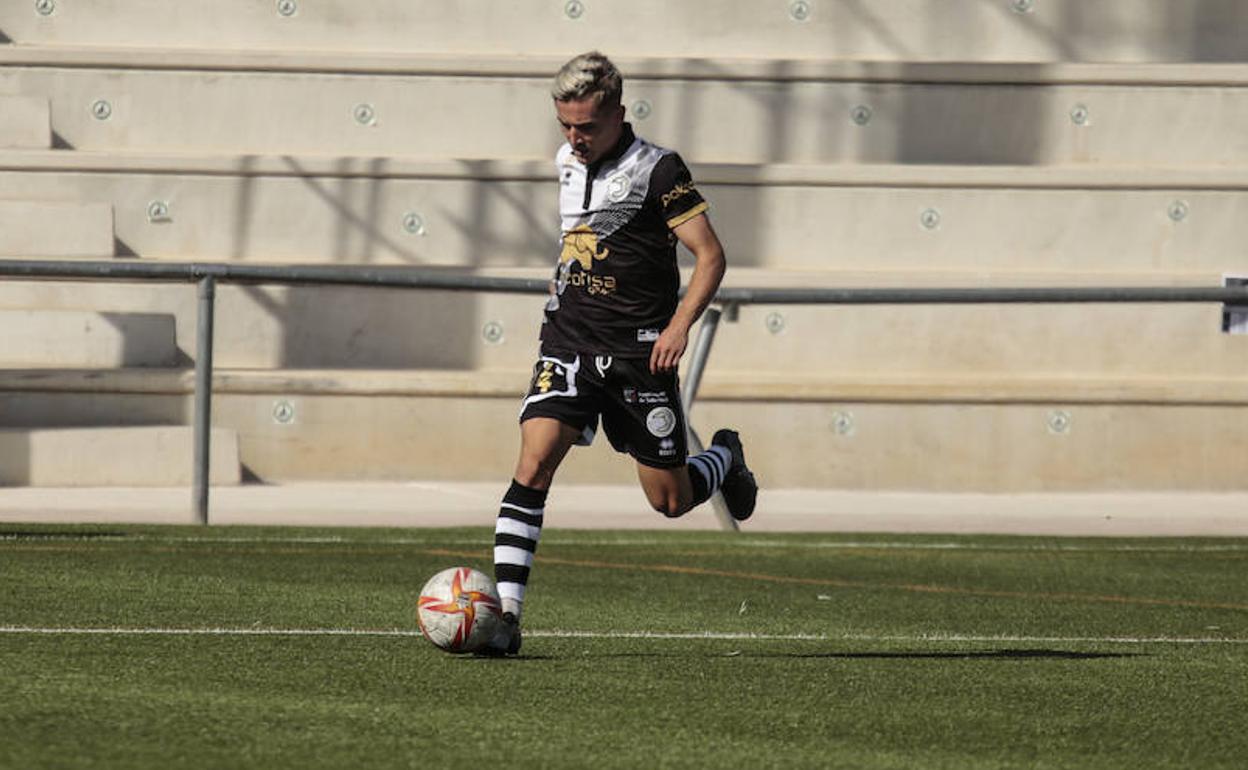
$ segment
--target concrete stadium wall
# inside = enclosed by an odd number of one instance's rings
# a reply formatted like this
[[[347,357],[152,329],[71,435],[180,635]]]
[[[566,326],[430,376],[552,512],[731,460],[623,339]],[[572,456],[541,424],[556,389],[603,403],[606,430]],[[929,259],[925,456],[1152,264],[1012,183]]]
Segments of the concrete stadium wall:
[[[367,4],[343,0],[221,0],[200,4],[173,4],[163,0],[96,0],[90,3],[44,0],[40,4],[16,2],[0,7],[0,31],[14,43],[82,46],[414,52],[482,56],[566,55],[570,48],[617,50],[626,36],[629,54],[651,57],[806,59],[810,58],[927,61],[1248,61],[1248,42],[1241,33],[1248,24],[1248,9],[1236,0],[934,0],[732,0],[712,5],[645,0],[623,3],[600,0],[534,0],[486,5],[468,0],[413,3],[406,0],[376,0]]]
[[[74,368],[167,367],[182,363],[175,345],[174,319],[172,315],[144,313],[102,313],[95,311],[52,309],[40,302],[35,308],[17,310],[0,308],[0,344],[6,365],[19,367]]]
[[[1010,399],[980,383],[941,392],[930,383],[888,389],[863,383],[804,402],[729,396],[708,379],[705,400],[696,407],[694,419],[705,439],[717,425],[734,425],[749,441],[751,462],[762,483],[773,488],[818,486],[865,490],[910,489],[993,492],[1119,490],[1241,491],[1248,454],[1248,400],[1243,383],[1231,395],[1236,404],[1133,401],[1125,392],[1084,390],[1080,395],[1070,383],[1034,388],[1034,402],[1018,391]],[[515,372],[415,378],[320,372],[289,376],[274,372],[257,378],[233,371],[217,379],[214,424],[236,432],[244,477],[275,481],[298,479],[426,479],[505,480],[511,474],[518,445]],[[133,409],[153,421],[190,408],[189,377],[148,378],[125,386],[144,393],[74,392],[75,376],[50,372],[43,379],[0,377],[0,417],[11,407],[20,414],[55,414],[59,420],[80,424]],[[631,483],[636,476],[631,463],[618,458],[600,435],[592,448],[573,451],[558,477],[565,483]],[[1212,387],[1207,394],[1226,399],[1227,389]],[[1151,395],[1173,398],[1160,386]],[[1054,404],[1053,396],[1077,396]]]
[[[93,202],[79,202],[72,200],[81,196],[70,194],[48,201],[39,201],[22,189],[21,180],[13,179],[2,188],[14,196],[20,190],[24,200],[0,200],[0,257],[18,257],[34,253],[49,257],[111,257],[114,253],[113,211],[110,205]]]
[[[1212,272],[1237,269],[1248,228],[1242,213],[1248,193],[1248,175],[1238,168],[1070,167],[828,166],[737,166],[694,164],[695,179],[712,206],[711,216],[735,266],[807,270],[1113,272]],[[0,153],[0,183],[36,203],[49,229],[90,225],[71,206],[94,206],[99,225],[85,257],[115,248],[119,257],[333,263],[416,264],[480,268],[551,267],[558,219],[547,162],[417,162],[234,157],[202,162],[183,156],[131,157],[131,167],[78,161],[80,153]]]
[[[20,148],[31,149],[46,149],[51,147],[50,106],[47,99],[15,96],[0,96],[0,149]]]
[[[941,0],[739,2],[705,5],[526,1],[489,9],[456,0],[434,4],[234,0],[182,6],[148,0],[88,3],[46,2],[0,7],[0,222],[0,256],[440,266],[544,278],[555,260],[555,199],[550,156],[560,141],[546,92],[550,74],[572,50],[603,47],[627,75],[625,102],[639,132],[687,157],[730,256],[729,286],[1218,285],[1224,274],[1247,274],[1248,51],[1240,2]],[[740,426],[766,485],[938,490],[1243,489],[1248,483],[1248,366],[1243,337],[1223,334],[1216,306],[757,307],[722,327],[694,421],[704,436],[724,422]],[[238,436],[237,470],[250,479],[507,478],[515,458],[515,413],[535,348],[541,298],[350,289],[225,286],[218,288],[214,424]],[[124,426],[167,427],[189,423],[196,298],[193,286],[0,281],[0,318],[21,318],[37,356],[9,345],[0,355],[0,428],[19,430],[9,478],[56,479],[28,467],[38,430],[91,429],[57,437],[99,447]],[[599,443],[560,472],[567,482],[629,482],[635,472]],[[100,325],[105,318],[160,319],[161,335]]]
[[[1051,164],[1061,163],[1222,164],[1248,160],[1248,140],[1239,129],[1248,119],[1248,65],[1188,67],[1179,75],[1157,65],[1121,66],[1010,67],[1011,82],[996,82],[995,68],[935,65],[900,67],[805,66],[791,69],[682,59],[647,77],[628,77],[625,102],[639,132],[658,143],[678,148],[690,161],[745,164],[820,163]],[[328,72],[299,71],[309,62],[298,57],[268,58],[262,71],[236,71],[237,60],[226,54],[151,63],[162,68],[183,64],[190,69],[133,69],[124,51],[71,64],[16,48],[0,53],[0,93],[31,100],[50,99],[52,129],[58,147],[92,151],[201,152],[237,154],[478,159],[551,157],[560,140],[549,102],[549,79],[559,60],[488,74],[468,74],[459,59],[408,63],[431,71],[410,75],[402,65],[380,73],[342,74],[359,63],[345,57],[318,61]]]

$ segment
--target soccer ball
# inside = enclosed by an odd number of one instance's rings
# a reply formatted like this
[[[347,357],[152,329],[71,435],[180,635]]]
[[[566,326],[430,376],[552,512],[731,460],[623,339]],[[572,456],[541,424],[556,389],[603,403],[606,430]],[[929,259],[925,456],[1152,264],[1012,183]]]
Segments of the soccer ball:
[[[489,577],[479,571],[466,567],[455,567],[438,572],[423,586],[418,600],[417,619],[423,635],[438,648],[451,653],[471,653],[481,649],[493,638],[501,623],[502,607],[495,585]]]

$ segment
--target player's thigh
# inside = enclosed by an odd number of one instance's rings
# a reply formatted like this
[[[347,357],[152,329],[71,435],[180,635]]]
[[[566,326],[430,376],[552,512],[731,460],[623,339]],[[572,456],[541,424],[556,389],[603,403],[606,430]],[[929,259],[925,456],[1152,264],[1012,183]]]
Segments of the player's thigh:
[[[609,381],[602,398],[602,420],[605,433],[616,451],[629,453],[638,463],[655,468],[679,468],[685,465],[687,453],[686,431],[677,378],[674,373],[650,373],[647,360],[617,359],[610,368]]]
[[[515,479],[526,486],[541,489],[548,488],[556,470],[572,446],[582,434],[582,430],[550,417],[532,417],[521,422],[521,447],[515,475]]]
[[[515,478],[519,483],[538,489],[548,489],[555,471],[573,443],[590,443],[598,421],[598,409],[595,399],[595,392],[581,376],[581,357],[574,355],[565,357],[542,355],[535,365],[532,380],[521,407],[521,447]]]
[[[636,462],[638,477],[648,501],[654,509],[670,517],[678,516],[687,511],[692,505],[693,494],[687,466],[671,467],[656,467],[640,462]]]

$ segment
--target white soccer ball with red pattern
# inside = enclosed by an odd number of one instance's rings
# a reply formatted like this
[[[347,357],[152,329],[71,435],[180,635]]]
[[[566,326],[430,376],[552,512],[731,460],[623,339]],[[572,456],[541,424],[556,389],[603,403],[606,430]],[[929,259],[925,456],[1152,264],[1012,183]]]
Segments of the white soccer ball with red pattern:
[[[455,567],[438,572],[423,587],[418,600],[417,619],[423,635],[438,648],[451,653],[469,653],[481,650],[492,638],[500,626],[502,612],[501,603],[494,582],[485,574],[467,567]]]

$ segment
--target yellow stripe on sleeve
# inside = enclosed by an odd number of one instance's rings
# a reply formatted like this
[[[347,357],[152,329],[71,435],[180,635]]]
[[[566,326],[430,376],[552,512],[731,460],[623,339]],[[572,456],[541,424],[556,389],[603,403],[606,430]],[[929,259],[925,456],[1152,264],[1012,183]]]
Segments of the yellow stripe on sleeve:
[[[702,201],[687,211],[666,221],[669,229],[673,229],[700,214],[708,210],[709,205],[706,201]]]

